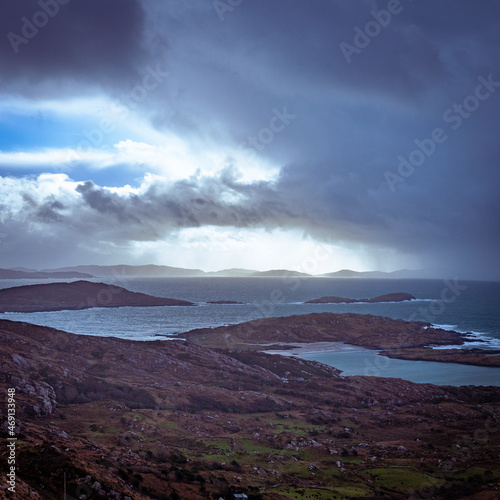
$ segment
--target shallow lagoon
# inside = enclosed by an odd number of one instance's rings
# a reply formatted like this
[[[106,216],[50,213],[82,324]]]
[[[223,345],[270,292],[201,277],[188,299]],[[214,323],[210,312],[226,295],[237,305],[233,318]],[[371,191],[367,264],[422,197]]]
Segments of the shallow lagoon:
[[[328,343],[323,346],[318,343],[310,346],[303,346],[297,349],[282,351],[266,351],[274,354],[293,355],[304,359],[317,361],[342,370],[342,376],[358,375],[399,378],[419,383],[431,383],[441,385],[461,386],[466,385],[493,385],[500,386],[500,368],[472,366],[454,363],[446,363],[422,361],[414,361],[393,359],[378,355],[379,351],[366,349],[356,346]]]

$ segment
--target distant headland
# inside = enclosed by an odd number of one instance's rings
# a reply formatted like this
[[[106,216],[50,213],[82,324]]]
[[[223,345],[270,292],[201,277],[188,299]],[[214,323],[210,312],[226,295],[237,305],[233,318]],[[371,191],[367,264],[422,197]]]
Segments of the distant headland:
[[[182,300],[151,296],[146,294],[128,291],[124,288],[113,285],[83,281],[76,281],[68,283],[55,283],[19,286],[0,290],[0,312],[33,312],[87,309],[97,307],[119,307],[128,306],[139,307],[162,306],[193,306],[194,303]]]

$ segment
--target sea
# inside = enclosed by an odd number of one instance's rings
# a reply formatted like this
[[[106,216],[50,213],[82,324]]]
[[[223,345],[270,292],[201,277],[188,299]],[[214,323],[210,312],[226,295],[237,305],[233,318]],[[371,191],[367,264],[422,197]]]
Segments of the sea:
[[[260,277],[143,278],[123,276],[89,279],[103,284],[102,293],[88,299],[104,305],[110,292],[106,285],[111,284],[151,295],[187,300],[196,306],[126,307],[114,308],[98,307],[84,310],[29,313],[2,313],[0,318],[48,326],[74,333],[98,336],[110,336],[134,340],[171,340],[172,336],[197,328],[207,328],[238,323],[254,319],[323,312],[371,314],[398,319],[425,321],[439,328],[471,333],[471,340],[463,347],[485,349],[500,349],[500,282],[463,281],[457,278],[447,280],[298,277],[287,275],[282,278]],[[440,383],[454,385],[500,385],[500,368],[474,367],[465,365],[395,360],[380,356],[374,351],[346,346],[342,349],[326,350],[297,354],[302,357],[333,365],[342,370],[344,375],[367,375],[399,377],[418,382]],[[408,292],[417,299],[406,302],[338,304],[304,304],[305,301],[325,296],[337,296],[357,299],[374,297],[393,292]],[[51,282],[59,282],[64,280],[0,280],[0,288]],[[236,301],[240,304],[209,304],[213,301]],[[437,365],[438,373],[433,372],[432,365]]]

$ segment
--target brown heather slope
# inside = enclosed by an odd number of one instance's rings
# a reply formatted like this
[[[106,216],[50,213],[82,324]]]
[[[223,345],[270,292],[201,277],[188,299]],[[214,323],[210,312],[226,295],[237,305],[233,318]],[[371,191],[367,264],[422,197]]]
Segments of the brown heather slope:
[[[430,345],[461,345],[470,337],[466,334],[432,328],[426,322],[411,322],[372,315],[348,313],[344,314],[326,313],[312,313],[305,315],[296,315],[285,317],[260,319],[226,327],[193,330],[181,335],[199,344],[210,347],[228,347],[242,349],[255,349],[256,345],[285,342],[342,342],[373,349],[398,349],[412,347],[422,347]]]
[[[62,499],[65,473],[69,500],[79,498],[94,499],[233,499],[234,493],[245,492],[250,500],[305,498],[408,498],[414,491],[414,498],[497,498],[500,485],[500,387],[442,387],[374,377],[341,377],[336,369],[318,363],[250,351],[206,348],[187,341],[141,342],[70,334],[49,328],[4,320],[0,322],[0,388],[5,401],[8,387],[16,390],[17,443],[16,454],[17,476],[15,495],[6,495],[4,475],[0,487],[0,498]],[[0,404],[2,433],[7,431],[5,402]],[[6,471],[7,458],[5,453],[0,454],[0,470]]]
[[[130,291],[114,285],[84,281],[75,281],[68,283],[56,283],[20,286],[0,290],[0,312],[34,312],[84,309],[95,307],[148,306],[193,306],[193,303],[181,300],[157,297]]]
[[[433,328],[427,322],[412,322],[371,315],[348,313],[344,314],[326,313],[314,313],[278,318],[266,318],[224,327],[192,330],[181,335],[201,346],[239,349],[244,350],[279,350],[282,343],[342,342],[370,349],[381,349],[380,354],[391,358],[456,363],[480,366],[500,367],[500,351],[457,349],[437,350],[430,346],[462,345],[470,338],[469,334]],[[283,345],[282,348],[290,348],[290,345]]]

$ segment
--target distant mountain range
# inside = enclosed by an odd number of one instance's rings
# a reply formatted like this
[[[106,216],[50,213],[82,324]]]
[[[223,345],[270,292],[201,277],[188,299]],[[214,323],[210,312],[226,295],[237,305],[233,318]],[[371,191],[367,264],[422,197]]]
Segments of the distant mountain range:
[[[373,271],[359,272],[346,269],[321,275],[327,277],[350,278],[370,278],[383,279],[387,278],[398,279],[421,278],[428,277],[424,271],[410,270],[406,269],[389,272]]]
[[[124,278],[131,277],[276,277],[280,278],[287,277],[313,277],[314,275],[283,269],[264,271],[259,271],[240,268],[235,268],[206,272],[200,269],[190,269],[158,265],[114,265],[110,266],[88,265],[38,270],[24,268],[0,269],[0,279],[70,279],[74,278],[83,279],[95,277],[120,277]],[[408,279],[429,278],[428,273],[406,269],[390,272],[373,271],[365,272],[359,272],[345,269],[338,271],[314,276],[315,277],[350,278],[399,279]]]
[[[126,265],[101,266],[97,265],[80,265],[80,266],[60,268],[58,269],[44,269],[43,272],[74,272],[87,273],[95,277],[193,277],[206,275],[206,273],[200,269],[187,269],[167,266],[151,265],[142,265],[138,266]]]
[[[8,269],[0,269],[0,279],[56,279],[89,278],[95,277],[93,275],[72,271],[61,271],[47,272],[32,270]]]

